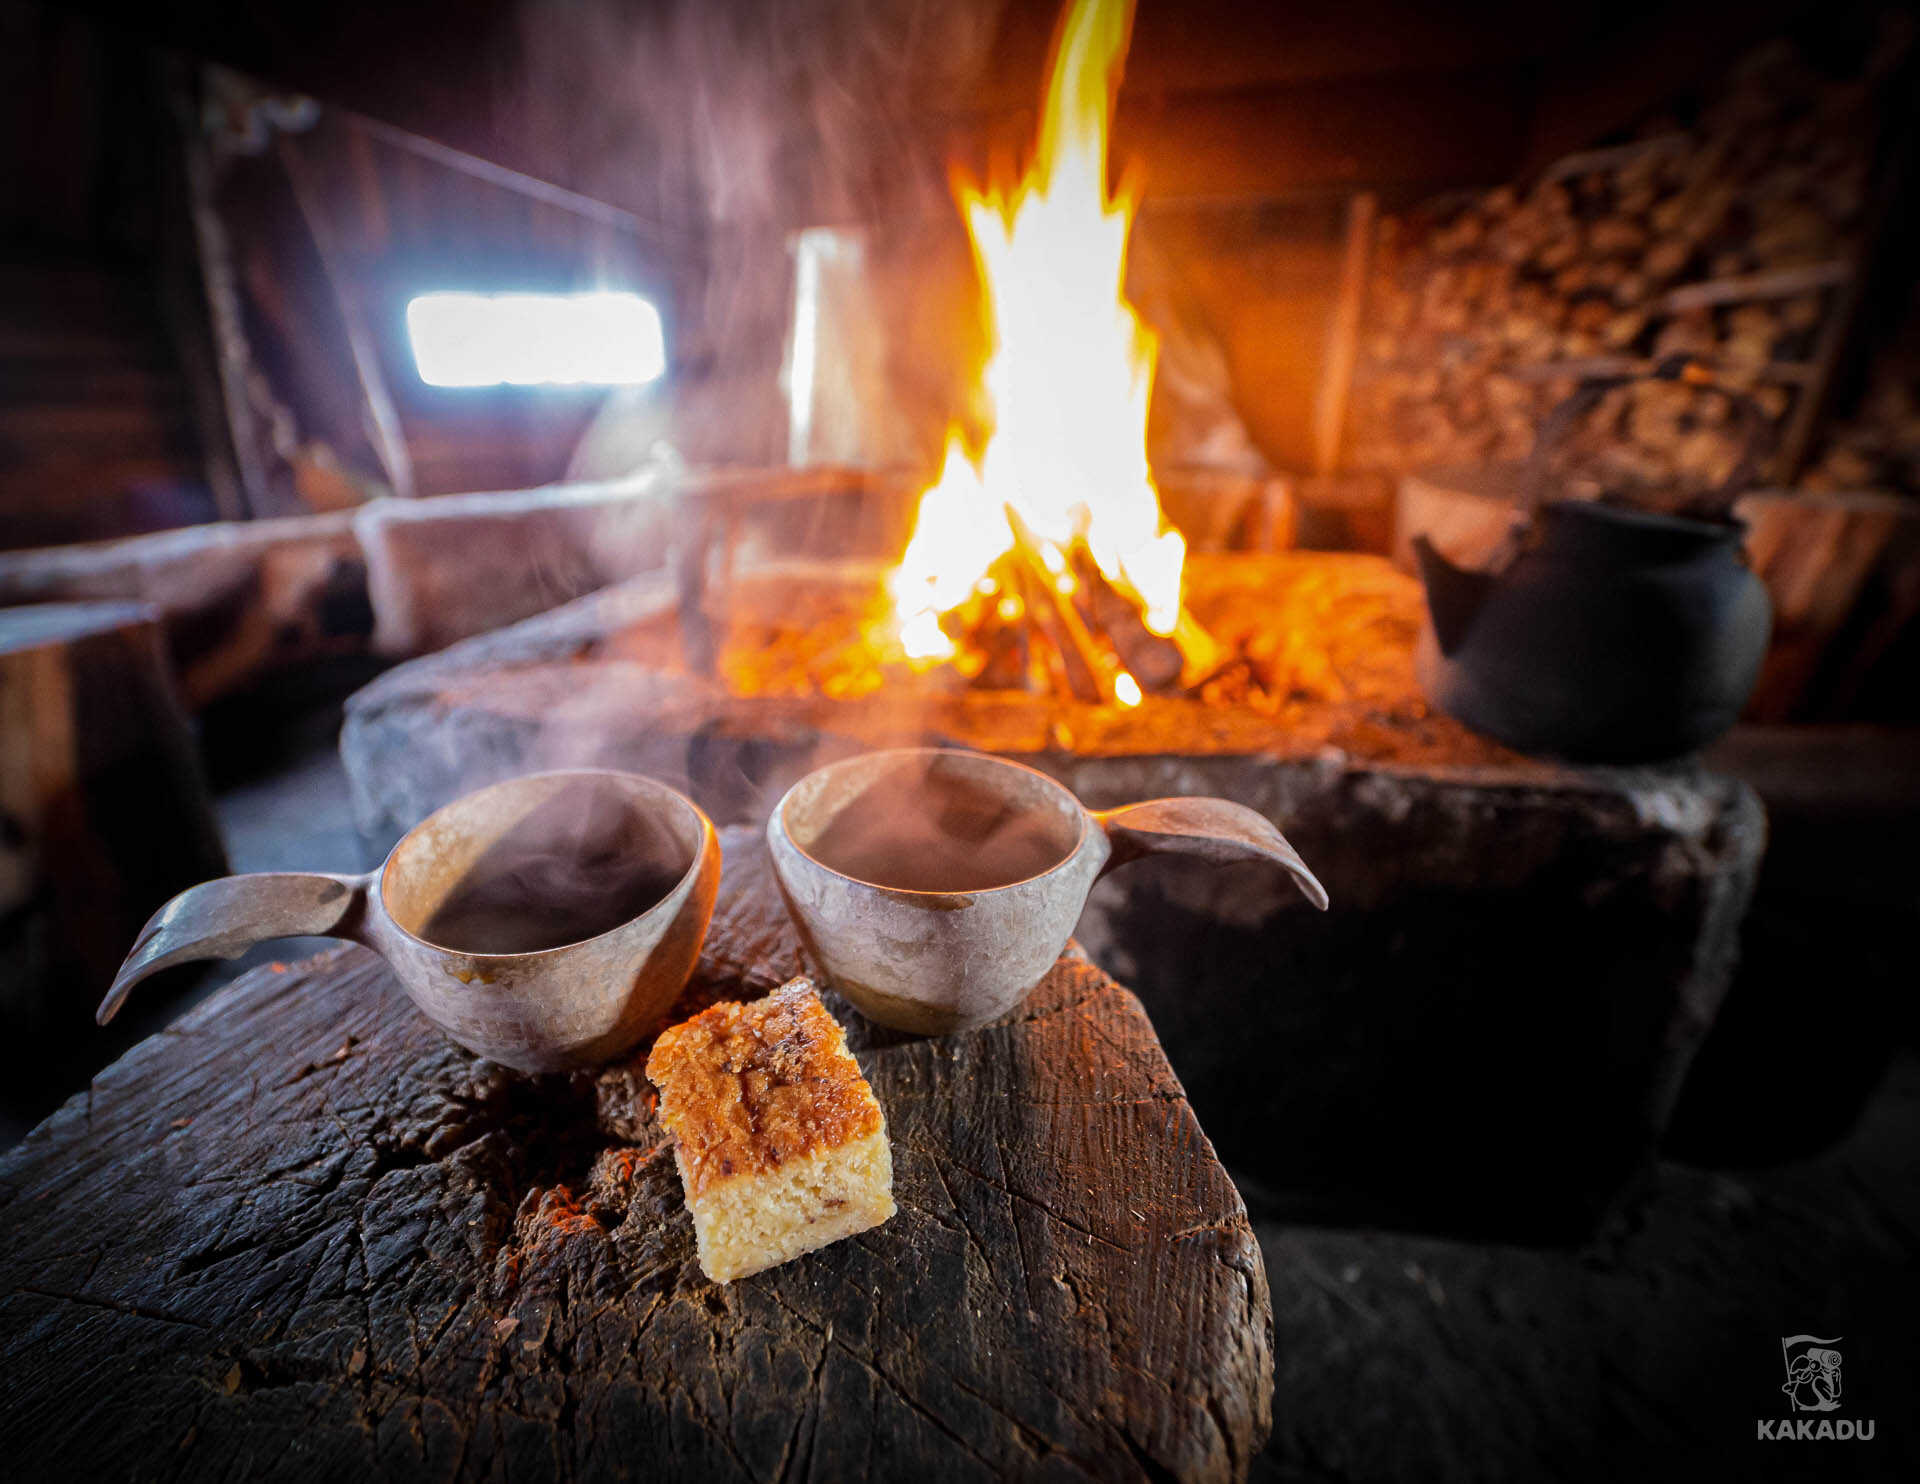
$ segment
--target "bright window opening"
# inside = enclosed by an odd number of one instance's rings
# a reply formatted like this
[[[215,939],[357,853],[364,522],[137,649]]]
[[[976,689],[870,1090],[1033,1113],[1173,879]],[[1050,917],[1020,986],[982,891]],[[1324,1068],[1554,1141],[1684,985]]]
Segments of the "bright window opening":
[[[666,370],[661,318],[652,302],[628,292],[594,292],[570,294],[437,292],[414,297],[407,306],[407,326],[420,378],[429,385],[448,387],[507,385],[631,385],[654,381]]]

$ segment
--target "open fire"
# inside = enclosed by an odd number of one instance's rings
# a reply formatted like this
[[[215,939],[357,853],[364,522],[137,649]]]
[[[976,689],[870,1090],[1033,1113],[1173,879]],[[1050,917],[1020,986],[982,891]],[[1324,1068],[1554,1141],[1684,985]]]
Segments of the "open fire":
[[[955,186],[979,267],[990,350],[980,377],[992,421],[982,447],[971,452],[960,428],[950,430],[942,472],[921,497],[912,538],[889,584],[892,608],[884,641],[918,668],[948,663],[979,685],[1044,691],[1132,707],[1150,690],[1198,682],[1214,667],[1218,649],[1182,605],[1185,540],[1165,521],[1148,464],[1145,433],[1157,345],[1123,294],[1133,195],[1108,187],[1108,131],[1132,22],[1130,0],[1073,0],[1055,41],[1035,155],[1023,178],[1008,189],[982,189],[956,175]]]

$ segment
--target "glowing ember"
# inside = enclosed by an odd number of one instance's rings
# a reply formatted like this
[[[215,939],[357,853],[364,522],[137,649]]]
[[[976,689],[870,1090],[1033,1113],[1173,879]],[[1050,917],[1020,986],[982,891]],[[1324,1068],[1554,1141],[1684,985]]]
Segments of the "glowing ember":
[[[1080,541],[1107,582],[1138,606],[1147,629],[1160,636],[1180,632],[1184,541],[1164,521],[1147,462],[1146,427],[1156,344],[1122,294],[1133,200],[1107,190],[1107,130],[1132,22],[1129,0],[1074,0],[1055,44],[1036,155],[1024,179],[1008,195],[955,181],[982,280],[992,348],[982,375],[994,422],[977,464],[952,431],[940,477],[922,496],[912,540],[889,585],[899,644],[909,658],[926,665],[956,657],[957,647],[940,617],[999,586],[988,572],[1018,544],[1038,558],[1059,594],[1077,591],[1068,552]],[[1106,676],[1113,699],[1138,705],[1141,687],[1123,667]]]

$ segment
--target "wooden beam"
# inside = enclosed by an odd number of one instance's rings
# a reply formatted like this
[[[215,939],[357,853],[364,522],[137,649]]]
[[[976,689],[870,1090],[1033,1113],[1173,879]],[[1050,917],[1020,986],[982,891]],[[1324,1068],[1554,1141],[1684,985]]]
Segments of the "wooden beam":
[[[412,499],[416,491],[413,470],[397,410],[386,384],[374,338],[364,319],[352,288],[353,278],[320,192],[294,138],[283,130],[276,132],[276,148],[297,205],[309,233],[336,306],[359,384],[367,420],[366,432],[395,496]]]
[[[1546,169],[1571,151],[1582,151],[1632,125],[1648,111],[1718,75],[1748,47],[1785,29],[1792,20],[1817,8],[1810,0],[1694,0],[1685,4],[1654,7],[1637,20],[1610,30],[1602,24],[1593,40],[1566,53],[1562,60],[1541,70],[1537,78],[1537,107],[1533,110],[1521,160],[1522,174]]]
[[[1513,174],[1530,100],[1521,74],[1498,69],[1323,83],[1231,93],[1192,94],[1134,104],[1123,96],[1115,121],[1115,157],[1139,170],[1152,199],[1260,198],[1313,188],[1401,186],[1428,190],[1497,183]]]
[[[195,65],[178,57],[167,59],[165,95],[181,171],[180,183],[190,235],[193,272],[203,306],[206,353],[190,380],[195,396],[197,424],[206,446],[208,475],[223,517],[283,514],[269,480],[271,437],[254,411],[247,383],[249,354],[238,286],[226,231],[215,206],[212,158],[201,126]],[[181,306],[179,344],[190,348],[200,337],[190,332],[195,315]],[[190,374],[197,365],[189,358]]]
[[[1530,76],[1517,68],[1478,69],[1152,96],[1121,95],[1116,112],[1113,157],[1126,170],[1137,171],[1148,203],[1263,202],[1290,195],[1372,188],[1405,195],[1498,183],[1516,173],[1532,102]],[[937,153],[977,173],[998,153],[1024,160],[1035,132],[1033,108],[950,115]]]
[[[504,166],[363,114],[337,108],[333,111],[369,137],[454,172],[654,245],[671,245],[684,236],[632,212]]]

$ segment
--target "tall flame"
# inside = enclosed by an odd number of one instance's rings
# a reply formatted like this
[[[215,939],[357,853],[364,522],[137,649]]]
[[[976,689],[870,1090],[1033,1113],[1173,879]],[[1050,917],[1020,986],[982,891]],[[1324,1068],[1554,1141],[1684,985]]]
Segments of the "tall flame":
[[[954,653],[938,617],[966,600],[1015,538],[1006,510],[1017,512],[1051,559],[1080,535],[1106,578],[1138,599],[1150,630],[1169,635],[1179,619],[1184,542],[1163,520],[1146,458],[1146,423],[1157,342],[1124,298],[1124,282],[1133,200],[1107,188],[1107,134],[1131,28],[1131,0],[1074,0],[1056,37],[1035,159],[1009,195],[954,181],[983,285],[990,351],[982,376],[993,424],[977,465],[969,459],[958,429],[950,432],[941,475],[922,497],[913,536],[890,585],[902,645],[910,657],[931,663]]]

